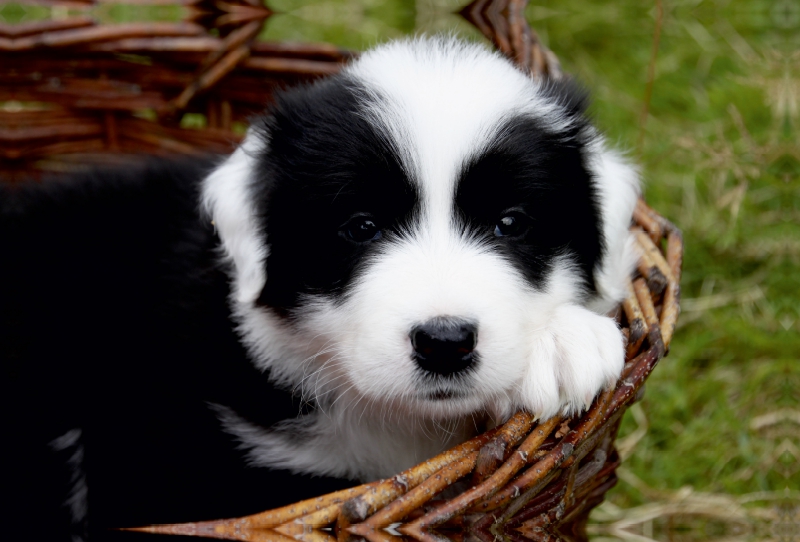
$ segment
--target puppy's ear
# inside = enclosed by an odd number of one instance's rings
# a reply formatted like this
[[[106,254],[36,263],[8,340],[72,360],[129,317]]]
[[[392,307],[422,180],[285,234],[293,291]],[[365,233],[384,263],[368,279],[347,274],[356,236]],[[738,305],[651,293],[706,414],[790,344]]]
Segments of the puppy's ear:
[[[254,196],[254,176],[257,165],[257,155],[263,153],[266,143],[262,134],[250,130],[241,146],[206,178],[203,185],[202,206],[217,230],[221,240],[224,254],[232,267],[235,298],[240,303],[254,303],[266,284],[266,261],[268,254],[266,234],[257,217]]]
[[[627,296],[627,284],[639,258],[634,238],[629,229],[634,209],[640,193],[640,180],[638,170],[620,153],[610,149],[602,138],[597,138],[591,146],[591,154],[588,164],[594,176],[599,199],[603,237],[605,246],[603,254],[594,271],[597,294],[588,306],[600,314],[606,314]]]
[[[542,85],[539,92],[550,101],[554,102],[563,107],[568,116],[572,118],[585,115],[590,104],[589,95],[588,90],[575,80],[570,78],[566,78],[559,80],[546,80]]]

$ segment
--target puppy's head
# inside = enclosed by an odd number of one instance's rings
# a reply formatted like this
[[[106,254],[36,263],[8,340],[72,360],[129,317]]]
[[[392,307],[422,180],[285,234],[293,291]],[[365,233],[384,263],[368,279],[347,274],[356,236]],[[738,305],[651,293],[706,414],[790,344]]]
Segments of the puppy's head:
[[[569,85],[534,82],[502,58],[479,47],[448,40],[418,40],[389,44],[366,54],[335,77],[282,94],[268,114],[251,128],[243,145],[205,181],[205,203],[219,231],[232,271],[235,310],[243,337],[257,363],[270,370],[274,378],[326,405],[350,395],[341,404],[375,405],[435,417],[462,415],[487,408],[502,414],[515,406],[520,384],[536,361],[530,344],[560,304],[580,303],[605,312],[619,299],[630,264],[626,233],[635,196],[635,173],[609,150],[583,116],[583,96]],[[563,400],[545,384],[525,405],[543,416],[555,412]]]

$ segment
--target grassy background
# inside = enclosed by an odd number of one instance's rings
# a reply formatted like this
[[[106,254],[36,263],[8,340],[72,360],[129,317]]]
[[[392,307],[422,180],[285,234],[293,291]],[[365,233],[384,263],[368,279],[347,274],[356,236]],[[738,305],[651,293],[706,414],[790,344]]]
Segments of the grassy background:
[[[665,0],[648,114],[643,116],[646,84],[658,15],[656,0],[532,0],[526,12],[530,23],[567,69],[592,90],[596,123],[641,166],[648,202],[684,230],[686,249],[683,282],[683,311],[670,353],[650,378],[646,398],[627,413],[618,445],[626,460],[619,470],[620,482],[591,518],[594,539],[671,540],[787,540],[800,538],[800,286],[800,152],[796,132],[800,102],[800,0]],[[267,22],[262,39],[326,41],[357,49],[414,32],[451,31],[481,41],[478,32],[451,12],[462,3],[457,0],[268,0],[277,13]],[[180,19],[180,8],[106,5],[94,8],[96,17],[109,21]],[[56,15],[45,8],[19,4],[0,4],[0,19],[10,23]]]

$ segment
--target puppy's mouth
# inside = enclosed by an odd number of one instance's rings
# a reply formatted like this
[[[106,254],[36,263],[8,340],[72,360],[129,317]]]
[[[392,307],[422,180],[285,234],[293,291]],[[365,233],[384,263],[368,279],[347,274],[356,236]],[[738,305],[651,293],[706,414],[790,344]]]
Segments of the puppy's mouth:
[[[441,402],[455,400],[462,400],[467,398],[469,394],[465,390],[445,389],[436,389],[434,390],[426,391],[420,394],[420,397],[428,401]]]
[[[428,393],[426,397],[428,400],[439,401],[457,398],[463,395],[453,390],[438,390],[433,392]]]
[[[468,400],[475,392],[473,385],[469,378],[462,375],[460,378],[444,378],[440,377],[427,379],[418,385],[417,397],[422,400],[430,402],[454,402]]]

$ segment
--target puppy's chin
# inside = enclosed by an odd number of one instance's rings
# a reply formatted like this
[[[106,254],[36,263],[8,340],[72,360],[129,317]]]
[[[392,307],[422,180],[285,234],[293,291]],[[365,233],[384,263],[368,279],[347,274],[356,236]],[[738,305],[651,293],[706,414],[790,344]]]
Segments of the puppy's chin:
[[[488,396],[475,390],[432,390],[430,391],[421,391],[414,401],[414,407],[417,412],[429,418],[437,420],[468,417],[491,419],[497,424],[506,422],[519,408],[511,398],[509,393],[500,393]]]
[[[418,414],[433,419],[440,419],[459,418],[486,411],[486,400],[477,396],[473,390],[445,389],[432,389],[426,390],[418,390],[408,406]]]
[[[519,404],[512,399],[513,392],[509,391],[478,389],[471,386],[454,386],[450,387],[434,387],[417,390],[417,394],[414,398],[415,407],[418,412],[432,419],[450,419],[459,417],[488,418],[498,424],[507,421],[519,408]]]

